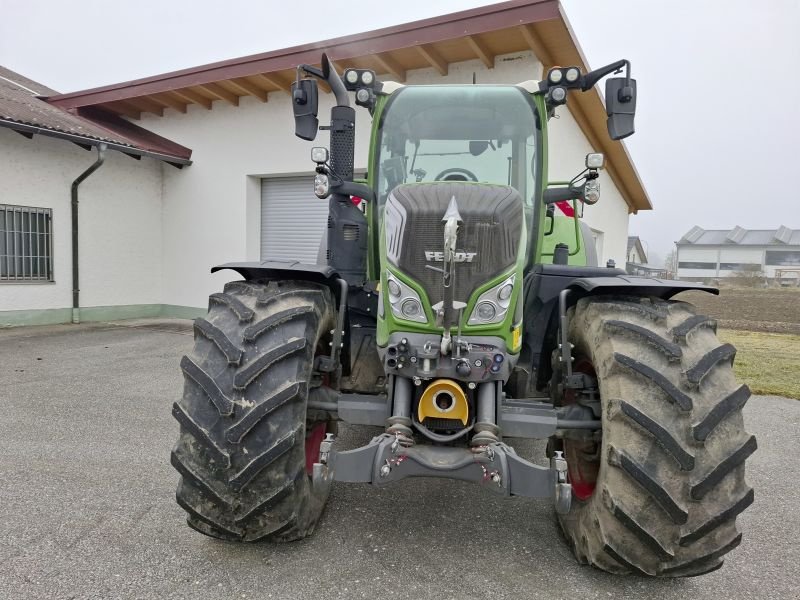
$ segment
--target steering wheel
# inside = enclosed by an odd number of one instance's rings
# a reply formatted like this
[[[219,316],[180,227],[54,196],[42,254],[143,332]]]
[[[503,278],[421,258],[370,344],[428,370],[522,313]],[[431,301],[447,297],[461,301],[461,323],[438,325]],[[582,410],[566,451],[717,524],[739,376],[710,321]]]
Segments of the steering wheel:
[[[472,172],[463,168],[450,168],[441,172],[435,177],[435,181],[469,181],[478,182],[477,176]]]

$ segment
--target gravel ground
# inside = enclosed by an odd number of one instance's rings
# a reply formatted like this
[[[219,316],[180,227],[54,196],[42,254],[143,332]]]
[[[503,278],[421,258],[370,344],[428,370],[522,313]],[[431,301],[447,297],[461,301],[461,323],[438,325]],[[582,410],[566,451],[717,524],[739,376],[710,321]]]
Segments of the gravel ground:
[[[173,497],[177,476],[169,463],[169,453],[178,429],[169,411],[183,384],[177,363],[192,341],[185,324],[171,321],[0,330],[0,598],[326,598],[625,598],[692,599],[800,598],[800,547],[795,541],[800,528],[800,502],[793,483],[800,480],[799,402],[776,397],[752,397],[745,410],[749,430],[758,436],[760,450],[749,460],[748,482],[756,488],[756,504],[739,518],[745,542],[728,557],[724,568],[709,575],[682,581],[613,576],[576,564],[557,531],[551,506],[545,501],[499,498],[468,484],[442,480],[410,480],[391,488],[336,484],[322,522],[312,538],[291,544],[237,545],[212,540],[189,530]],[[339,447],[352,447],[367,441],[370,431],[343,428]],[[542,452],[542,444],[530,445],[520,453]]]

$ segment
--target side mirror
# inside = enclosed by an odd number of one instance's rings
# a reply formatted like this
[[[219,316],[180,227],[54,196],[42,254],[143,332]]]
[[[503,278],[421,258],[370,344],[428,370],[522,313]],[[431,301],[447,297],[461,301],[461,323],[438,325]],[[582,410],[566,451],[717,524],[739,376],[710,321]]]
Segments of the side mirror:
[[[614,140],[619,140],[627,137],[635,133],[634,121],[636,106],[636,80],[623,77],[607,78],[606,83],[605,96],[608,119],[607,124],[609,136]]]
[[[293,110],[295,121],[295,134],[302,139],[312,141],[315,139],[318,129],[319,122],[317,117],[318,105],[318,88],[316,80],[310,79],[299,79],[291,84]]]

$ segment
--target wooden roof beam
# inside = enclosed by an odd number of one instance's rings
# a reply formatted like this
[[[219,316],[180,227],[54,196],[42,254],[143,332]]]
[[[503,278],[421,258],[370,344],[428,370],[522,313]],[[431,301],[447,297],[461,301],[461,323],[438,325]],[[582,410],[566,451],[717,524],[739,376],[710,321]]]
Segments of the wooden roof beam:
[[[215,97],[215,98],[223,100],[234,106],[239,106],[239,97],[235,94],[227,90],[221,86],[215,83],[207,83],[196,87],[205,91]]]
[[[404,82],[406,79],[406,71],[392,56],[387,53],[377,53],[372,56],[374,60],[379,66],[379,68],[391,75],[398,82]]]
[[[467,35],[465,38],[467,43],[472,50],[488,69],[492,69],[494,66],[494,57],[488,50],[481,40],[475,36]]]
[[[212,100],[190,89],[186,88],[182,89],[172,90],[168,93],[178,98],[187,101],[185,102],[196,104],[201,106],[210,111],[212,107]]]
[[[127,104],[123,101],[117,101],[103,105],[99,105],[103,108],[106,108],[114,113],[128,117],[135,120],[141,120],[141,110],[129,104]]]
[[[286,81],[274,74],[257,74],[250,77],[253,79],[262,82],[267,85],[283,91],[291,95],[291,83]]]
[[[187,113],[187,104],[167,94],[154,94],[147,97],[168,108],[171,108],[181,113]]]
[[[430,43],[416,46],[417,50],[430,65],[432,67],[438,71],[440,75],[445,76],[448,72],[448,64],[434,48]]]
[[[143,112],[148,112],[160,117],[164,115],[164,107],[147,97],[139,97],[129,98],[124,101],[125,103],[130,105]]]
[[[544,79],[549,68],[555,65],[552,57],[533,29],[532,25],[527,24],[518,26],[518,28],[526,43],[537,59],[542,65],[543,69],[542,78]]]
[[[245,78],[236,78],[229,80],[229,83],[235,87],[241,90],[246,94],[256,97],[262,102],[268,102],[268,92]]]

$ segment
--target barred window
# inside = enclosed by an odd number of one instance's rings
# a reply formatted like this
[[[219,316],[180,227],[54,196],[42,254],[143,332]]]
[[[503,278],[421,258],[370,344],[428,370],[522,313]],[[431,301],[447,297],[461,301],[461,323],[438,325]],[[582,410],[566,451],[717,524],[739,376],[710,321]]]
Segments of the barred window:
[[[53,282],[52,247],[52,210],[48,208],[38,208],[0,204],[0,282]]]

